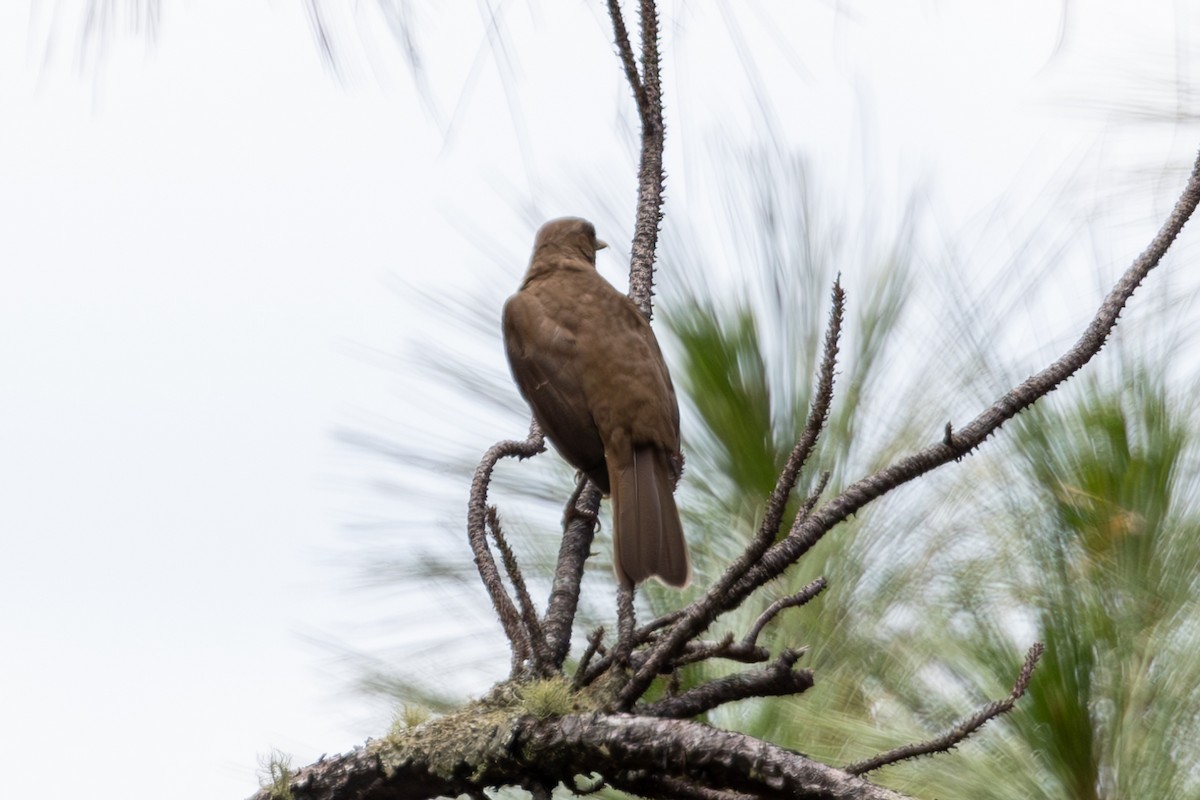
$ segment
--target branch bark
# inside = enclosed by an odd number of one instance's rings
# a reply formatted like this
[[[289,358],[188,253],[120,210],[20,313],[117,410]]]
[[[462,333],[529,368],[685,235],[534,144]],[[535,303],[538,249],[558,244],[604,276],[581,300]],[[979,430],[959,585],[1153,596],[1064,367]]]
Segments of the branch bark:
[[[652,780],[668,780],[664,786],[721,787],[721,791],[750,798],[903,800],[904,796],[797,753],[739,733],[724,731],[696,722],[627,715],[575,714],[543,720],[530,716],[508,717],[471,711],[479,722],[465,737],[478,736],[478,741],[459,741],[455,745],[478,756],[474,761],[444,760],[445,752],[435,753],[446,733],[436,731],[441,719],[401,735],[401,743],[390,739],[371,742],[347,754],[324,759],[298,772],[288,784],[295,800],[422,800],[436,796],[477,795],[486,787],[531,783],[552,787],[581,773],[599,772],[610,787],[635,792]],[[270,789],[262,789],[252,800],[271,800]]]
[[[652,303],[654,268],[659,229],[663,216],[662,210],[665,179],[663,160],[665,129],[662,104],[657,11],[653,0],[641,0],[640,7],[642,70],[638,74],[632,48],[618,0],[608,0],[608,9],[619,54],[639,112],[642,145],[639,165],[635,231],[631,246],[630,285],[629,295],[649,321],[653,315]]]

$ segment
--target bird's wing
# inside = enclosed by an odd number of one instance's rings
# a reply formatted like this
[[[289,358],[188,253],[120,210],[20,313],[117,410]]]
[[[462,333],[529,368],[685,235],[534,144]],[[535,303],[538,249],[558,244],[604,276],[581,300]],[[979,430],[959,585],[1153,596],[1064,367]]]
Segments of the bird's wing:
[[[564,459],[593,478],[607,493],[608,477],[605,465],[603,444],[587,403],[582,376],[582,364],[574,332],[548,314],[541,301],[535,294],[524,291],[513,296],[504,306],[503,329],[508,358],[515,382],[532,409],[535,417]]]
[[[653,445],[673,453],[679,451],[679,426],[678,405],[667,367],[651,327],[636,306],[626,297],[612,290],[594,295],[593,313],[586,320],[595,327],[589,338],[604,342],[604,348],[588,354],[591,360],[581,378],[599,429],[607,440],[614,430],[627,430],[633,446]]]

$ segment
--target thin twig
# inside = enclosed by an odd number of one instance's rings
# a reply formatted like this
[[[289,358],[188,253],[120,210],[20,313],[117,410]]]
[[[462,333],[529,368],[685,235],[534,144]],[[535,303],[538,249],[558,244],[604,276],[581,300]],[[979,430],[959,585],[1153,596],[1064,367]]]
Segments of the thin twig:
[[[952,437],[951,445],[940,441],[854,483],[809,516],[798,529],[770,548],[744,577],[731,587],[723,580],[685,609],[685,615],[654,648],[650,657],[622,689],[619,703],[627,709],[647,690],[662,665],[669,661],[685,642],[702,632],[724,611],[737,607],[750,593],[781,574],[835,526],[891,490],[954,460],[977,448],[1004,423],[1062,384],[1100,351],[1124,307],[1146,276],[1159,263],[1200,202],[1200,159],[1198,155],[1187,184],[1169,217],[1145,251],[1137,257],[1106,297],[1080,339],[1057,360],[1005,394]]]
[[[716,642],[694,640],[686,643],[682,654],[662,667],[662,673],[673,673],[679,667],[715,658],[720,658],[741,663],[760,663],[769,659],[769,652],[766,648],[734,642],[731,634],[724,639]],[[579,680],[581,686],[590,685],[617,662],[617,654],[613,653],[605,656],[592,664]],[[634,651],[628,658],[628,665],[636,671],[648,657],[647,651]],[[635,636],[635,646],[641,643]]]
[[[658,631],[671,625],[683,616],[682,610],[678,610],[659,617],[636,630],[633,641],[635,648],[654,640]],[[609,654],[592,664],[583,678],[583,685],[590,685],[610,668],[613,662],[613,655]]]
[[[608,0],[608,11],[613,25],[618,53],[629,84],[634,94],[640,117],[645,114],[648,103],[646,92],[636,66],[635,58],[619,3],[615,0]]]
[[[821,362],[815,381],[813,397],[804,430],[793,449],[768,500],[763,520],[753,541],[721,577],[719,585],[732,585],[752,567],[777,538],[785,509],[801,470],[809,458],[827,419],[832,398],[841,329],[844,316],[845,295],[838,277],[831,291],[831,306]]]
[[[655,619],[638,629],[636,641],[642,643],[650,638],[651,634],[660,629],[669,626],[682,617],[682,610],[676,610],[665,614]]]
[[[848,765],[843,769],[850,774],[862,775],[889,764],[939,752],[947,752],[991,720],[1009,711],[1024,694],[1027,689],[1037,663],[1046,648],[1041,642],[1037,642],[1029,650],[1016,682],[1007,698],[989,704],[939,737],[924,742],[909,744],[875,756],[869,759]]]
[[[516,595],[523,625],[525,629],[535,672],[540,675],[547,676],[557,671],[551,663],[551,654],[537,613],[514,554],[502,532],[498,514],[495,506],[489,506],[487,512],[487,526],[501,555],[501,559]]]
[[[573,681],[573,688],[577,690],[583,687],[588,668],[591,660],[601,647],[604,630],[603,626],[598,626],[589,637],[587,646],[578,664]]]
[[[608,8],[619,53],[638,108],[641,125],[641,150],[638,177],[638,196],[635,221],[635,231],[631,246],[630,283],[629,295],[648,320],[652,318],[653,279],[659,228],[662,218],[664,182],[663,157],[665,134],[662,105],[658,40],[658,18],[653,0],[641,0],[640,7],[642,69],[640,79],[634,62],[632,48],[618,2],[608,0]]]
[[[797,529],[809,516],[827,486],[831,476],[830,471],[826,470],[821,473],[816,485],[806,498],[793,523],[790,533],[794,533]]]
[[[827,420],[832,399],[840,336],[844,315],[845,291],[840,287],[840,275],[835,281],[831,293],[831,306],[821,362],[816,378],[812,400],[804,429],[780,475],[777,484],[768,501],[766,512],[755,540],[734,566],[744,573],[778,536],[785,508],[800,473],[811,454]]]
[[[757,619],[743,640],[743,645],[750,646],[755,644],[758,636],[762,630],[778,613],[787,608],[803,606],[814,598],[826,588],[827,583],[824,577],[819,577],[795,594],[781,598],[772,603]]]

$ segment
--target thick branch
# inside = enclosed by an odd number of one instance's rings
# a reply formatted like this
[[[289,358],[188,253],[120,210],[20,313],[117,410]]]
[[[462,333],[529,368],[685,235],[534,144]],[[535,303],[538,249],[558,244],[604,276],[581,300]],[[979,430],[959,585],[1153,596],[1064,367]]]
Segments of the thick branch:
[[[724,579],[686,609],[684,618],[654,647],[650,657],[621,691],[620,702],[628,708],[644,693],[660,670],[686,642],[703,631],[724,611],[738,606],[753,591],[781,574],[829,531],[871,502],[895,488],[956,459],[978,447],[1005,422],[1066,381],[1100,351],[1126,303],[1144,278],[1159,263],[1200,202],[1200,159],[1199,155],[1186,186],[1164,226],[1111,290],[1080,339],[1063,356],[998,399],[960,431],[880,471],[859,480],[816,511],[785,538],[770,548],[747,574],[730,587]]]
[[[436,796],[479,795],[485,787],[535,784],[572,786],[575,774],[597,772],[613,788],[631,791],[645,784],[646,775],[670,781],[681,790],[685,785],[719,787],[724,796],[741,795],[759,798],[789,797],[795,800],[826,800],[833,797],[866,800],[904,800],[904,796],[804,756],[743,734],[724,731],[696,722],[623,715],[578,714],[539,720],[533,717],[504,717],[473,710],[465,735],[452,746],[473,754],[469,762],[446,757],[451,745],[443,741],[439,719],[404,734],[400,739],[373,742],[346,755],[327,758],[300,771],[287,783],[295,800],[424,800]],[[271,800],[270,789],[262,789],[252,800]],[[700,796],[685,792],[674,796]]]
[[[607,716],[573,715],[533,725],[519,740],[523,758],[542,765],[553,774],[567,772],[585,764],[604,775],[615,789],[631,789],[644,774],[683,779],[735,793],[763,797],[818,798],[869,798],[873,800],[897,800],[901,795],[853,777],[796,753],[742,734],[719,730],[697,722],[618,715]]]
[[[568,522],[561,545],[545,619],[544,626],[551,653],[551,662],[555,669],[561,669],[569,652],[572,630],[577,609],[585,561],[589,555],[594,536],[601,497],[600,490],[589,480],[579,498],[583,507]]]

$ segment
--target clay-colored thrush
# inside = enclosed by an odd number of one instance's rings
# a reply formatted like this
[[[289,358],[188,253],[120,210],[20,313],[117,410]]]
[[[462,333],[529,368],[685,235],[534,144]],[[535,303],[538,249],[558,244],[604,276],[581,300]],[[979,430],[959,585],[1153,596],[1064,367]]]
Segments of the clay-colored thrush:
[[[594,481],[613,502],[615,572],[623,585],[630,586],[655,575],[669,585],[685,586],[691,576],[687,550],[673,493],[682,465],[677,402],[667,368],[650,325],[633,302],[610,285],[595,269],[596,251],[607,246],[596,238],[594,226],[584,219],[566,218],[548,221],[537,233],[530,265],[519,291],[506,302],[503,314],[505,344],[513,376],[541,428],[564,459]]]

